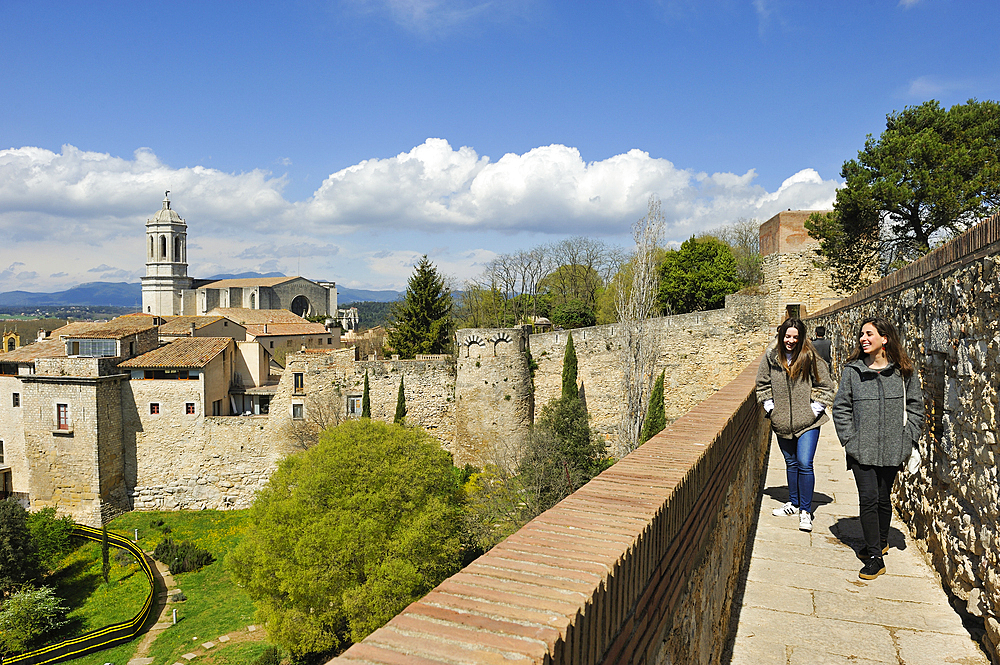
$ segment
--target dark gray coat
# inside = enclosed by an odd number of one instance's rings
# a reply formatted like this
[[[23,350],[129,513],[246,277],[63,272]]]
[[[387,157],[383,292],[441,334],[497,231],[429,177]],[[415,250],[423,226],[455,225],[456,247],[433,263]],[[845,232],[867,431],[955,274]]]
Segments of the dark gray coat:
[[[900,466],[908,460],[913,446],[921,434],[924,421],[924,405],[920,379],[915,370],[905,382],[905,405],[908,421],[904,428],[903,422],[904,400],[904,380],[898,368],[892,364],[880,370],[873,370],[859,359],[845,365],[839,388],[833,404],[833,418],[838,436],[848,455],[861,464],[892,467]]]
[[[811,373],[794,381],[790,380],[787,372],[781,364],[777,354],[783,352],[777,344],[772,343],[765,353],[758,370],[756,382],[756,393],[759,404],[771,398],[775,405],[770,417],[772,429],[778,437],[786,439],[796,437],[829,421],[826,410],[818,418],[812,411],[811,402],[820,402],[829,409],[834,393],[827,365],[821,358],[816,358],[818,381]]]

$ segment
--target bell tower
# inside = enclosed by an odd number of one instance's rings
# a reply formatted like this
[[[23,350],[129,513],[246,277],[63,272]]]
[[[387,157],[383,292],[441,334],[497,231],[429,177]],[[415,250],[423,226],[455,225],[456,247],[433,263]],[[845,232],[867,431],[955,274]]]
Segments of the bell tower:
[[[182,292],[191,288],[191,279],[187,273],[186,240],[187,225],[175,210],[171,209],[168,190],[162,203],[162,207],[146,224],[146,276],[142,278],[142,312],[158,316],[182,315]]]

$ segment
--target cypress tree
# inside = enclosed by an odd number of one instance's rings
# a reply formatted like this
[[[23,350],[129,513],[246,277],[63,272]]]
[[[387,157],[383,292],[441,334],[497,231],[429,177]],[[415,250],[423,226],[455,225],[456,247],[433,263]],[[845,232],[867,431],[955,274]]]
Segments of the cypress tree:
[[[387,343],[403,358],[412,358],[417,354],[436,354],[448,352],[451,344],[452,312],[453,303],[451,294],[445,285],[444,279],[425,255],[417,264],[409,280],[404,299],[391,305],[392,324],[387,334]]]
[[[570,332],[565,350],[562,371],[562,398],[575,398],[579,397],[579,389],[577,381],[578,373],[578,364],[573,341],[572,335]]]
[[[640,443],[643,443],[664,429],[666,425],[664,398],[664,387],[665,369],[655,382],[650,399],[640,438]]]
[[[106,525],[102,525],[102,542],[101,546],[102,558],[102,574],[105,584],[109,584],[110,563],[109,556],[110,545],[109,547],[108,533]]]
[[[371,413],[370,394],[368,369],[366,369],[365,374],[362,401],[362,407],[361,418],[371,418]]]
[[[395,423],[402,424],[405,418],[407,410],[406,411],[403,377],[401,376],[399,388],[397,396],[396,410],[393,422]]]

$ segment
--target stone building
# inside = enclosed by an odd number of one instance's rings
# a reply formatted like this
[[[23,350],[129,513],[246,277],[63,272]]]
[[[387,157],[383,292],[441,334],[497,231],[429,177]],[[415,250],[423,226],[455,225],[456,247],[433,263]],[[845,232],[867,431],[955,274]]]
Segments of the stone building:
[[[766,311],[768,320],[776,325],[790,316],[804,318],[839,301],[845,294],[838,293],[830,287],[828,274],[815,267],[816,253],[819,243],[808,235],[804,223],[809,216],[817,212],[823,213],[829,211],[788,211],[776,214],[760,226],[760,250],[766,295]]]
[[[187,223],[171,206],[167,191],[162,204],[162,209],[146,222],[146,274],[142,279],[142,313],[158,316],[203,315],[218,307],[257,309],[287,309],[300,316],[336,316],[338,311],[336,283],[326,281],[316,282],[300,277],[250,278],[215,280],[194,279],[188,275],[187,244]]]

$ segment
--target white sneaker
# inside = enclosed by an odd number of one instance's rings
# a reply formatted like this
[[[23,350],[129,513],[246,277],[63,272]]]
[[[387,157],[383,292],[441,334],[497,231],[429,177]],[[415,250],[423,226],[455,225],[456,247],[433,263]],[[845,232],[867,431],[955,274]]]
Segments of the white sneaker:
[[[791,502],[787,502],[782,507],[776,508],[772,510],[772,516],[790,516],[795,514],[798,512],[798,508],[794,506]]]
[[[801,511],[799,516],[800,520],[799,529],[803,531],[810,532],[812,529],[812,519],[810,513],[806,511]]]

